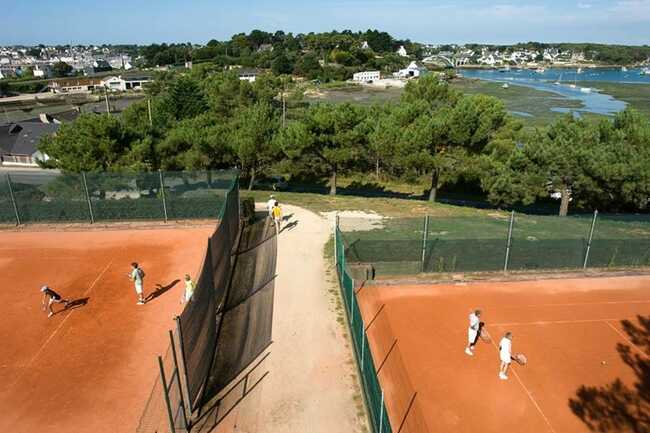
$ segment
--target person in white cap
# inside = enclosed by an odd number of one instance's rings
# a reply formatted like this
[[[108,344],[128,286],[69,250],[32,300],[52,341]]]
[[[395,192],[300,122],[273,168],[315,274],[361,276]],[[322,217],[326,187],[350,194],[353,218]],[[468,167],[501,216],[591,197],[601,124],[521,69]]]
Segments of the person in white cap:
[[[48,318],[55,314],[52,309],[52,303],[64,303],[66,308],[69,304],[70,301],[62,298],[62,296],[50,288],[46,284],[40,289],[43,294],[42,301],[42,308],[44,312],[47,309],[49,313]],[[45,303],[47,298],[47,304]]]

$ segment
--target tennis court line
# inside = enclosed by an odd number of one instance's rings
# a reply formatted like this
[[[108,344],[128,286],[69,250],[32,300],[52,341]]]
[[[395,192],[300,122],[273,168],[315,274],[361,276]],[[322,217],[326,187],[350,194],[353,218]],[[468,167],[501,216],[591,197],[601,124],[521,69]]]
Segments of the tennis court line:
[[[515,377],[528,396],[531,401],[540,414],[552,433],[557,433],[537,402],[534,398],[529,390],[525,385],[515,370],[510,365],[509,371],[515,375]],[[499,355],[499,349],[496,344],[492,338],[490,338],[490,341]]]
[[[648,356],[644,351],[630,340],[618,329],[608,321],[604,322],[612,329],[626,342],[632,347],[639,352],[642,356],[647,358]]]
[[[583,319],[569,320],[547,321],[516,322],[496,323],[490,324],[493,326],[514,326],[537,325],[562,324],[594,323],[599,322],[618,321],[627,320],[630,318],[606,318],[602,319]]]
[[[567,306],[582,306],[605,305],[635,304],[650,304],[650,300],[631,300],[627,301],[613,301],[591,302],[564,303],[556,303],[538,304],[520,305],[516,305],[500,306],[500,308],[512,308],[516,309],[525,308],[546,307]]]
[[[60,330],[67,319],[71,316],[70,311],[41,346],[34,356],[30,360],[29,362],[22,367],[22,373],[18,375],[17,379],[6,388],[9,389],[19,382],[22,378],[26,372],[29,367],[33,364],[43,351],[49,343]],[[115,259],[114,256],[107,265],[99,274],[91,284],[82,295],[81,298],[86,297],[112,264]]]

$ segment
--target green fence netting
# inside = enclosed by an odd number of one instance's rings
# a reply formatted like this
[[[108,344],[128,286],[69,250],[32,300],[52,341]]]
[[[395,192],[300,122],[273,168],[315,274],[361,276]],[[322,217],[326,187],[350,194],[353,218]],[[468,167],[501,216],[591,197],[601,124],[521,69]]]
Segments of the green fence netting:
[[[223,206],[226,192],[234,187],[237,176],[237,171],[140,172],[128,173],[91,173],[71,174],[45,170],[14,172],[0,177],[0,223],[79,222],[213,218],[217,218]]]
[[[12,224],[16,223],[15,214],[9,188],[7,175],[3,174],[0,174],[0,223],[8,223]]]
[[[336,251],[336,262],[342,296],[344,301],[349,328],[352,336],[354,351],[360,373],[362,387],[369,413],[372,431],[376,433],[392,433],[391,427],[384,402],[384,398],[367,337],[363,320],[355,295],[354,282],[348,271],[346,264],[346,249],[341,232],[337,228],[335,237]]]
[[[586,267],[618,267],[650,265],[650,215],[599,215],[594,219],[593,215],[572,216],[566,217],[514,214],[494,213],[476,217],[364,218],[339,218],[340,229],[346,244],[345,257],[349,265],[356,271],[358,265],[371,266],[374,276],[405,275],[442,272],[471,272],[511,270],[574,269]],[[590,231],[594,223],[593,237]],[[508,231],[512,222],[511,236]]]

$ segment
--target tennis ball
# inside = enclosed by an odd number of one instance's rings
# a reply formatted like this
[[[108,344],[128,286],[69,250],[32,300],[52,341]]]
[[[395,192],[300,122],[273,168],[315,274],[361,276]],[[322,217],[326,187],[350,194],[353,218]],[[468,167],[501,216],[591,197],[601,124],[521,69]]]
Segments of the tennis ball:
[[[601,361],[602,366],[603,365],[606,365],[606,361],[602,360],[604,361]]]

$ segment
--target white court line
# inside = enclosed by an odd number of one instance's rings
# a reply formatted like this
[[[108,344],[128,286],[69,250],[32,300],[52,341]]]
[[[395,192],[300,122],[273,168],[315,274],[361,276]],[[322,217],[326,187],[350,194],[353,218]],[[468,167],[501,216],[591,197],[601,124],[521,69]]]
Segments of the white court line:
[[[606,301],[598,302],[562,303],[535,304],[523,305],[512,305],[500,306],[500,308],[527,308],[544,307],[567,306],[582,306],[605,305],[632,304],[650,304],[650,300],[631,300],[629,301]]]
[[[625,341],[632,347],[638,351],[643,357],[647,358],[648,356],[643,350],[631,341],[618,329],[609,322],[610,321],[605,321],[606,324],[612,329]]]
[[[539,405],[536,401],[515,370],[514,370],[511,365],[509,369],[512,374],[514,374],[517,380],[524,390],[533,404],[536,408],[549,428],[553,433],[557,433],[544,413]],[[497,352],[498,355],[499,349],[493,339],[490,339],[490,341]]]
[[[515,326],[536,325],[559,324],[567,324],[590,323],[601,322],[626,320],[626,318],[621,319],[619,318],[606,318],[602,319],[588,319],[570,320],[548,321],[517,322],[501,323],[492,323],[491,326]]]
[[[59,331],[62,327],[66,320],[71,316],[71,311],[59,324],[56,328],[42,345],[35,355],[31,359],[28,363],[22,366],[22,373],[18,375],[17,379],[6,388],[9,389],[21,380],[24,375],[29,367],[33,364],[43,351],[49,343]],[[85,297],[89,294],[92,289],[110,267],[114,260],[114,257],[101,272],[82,295],[81,297]]]

